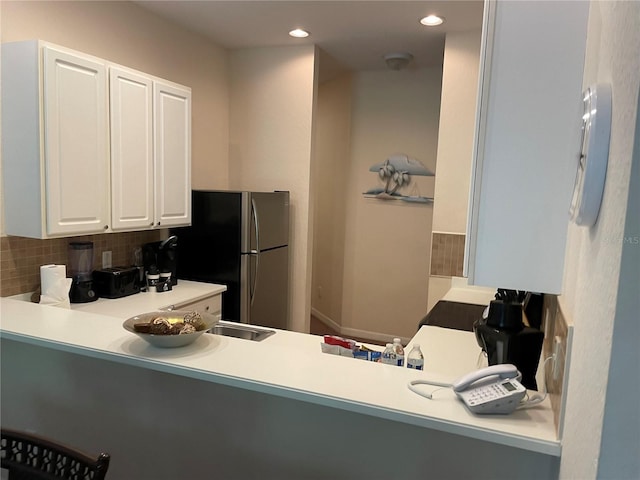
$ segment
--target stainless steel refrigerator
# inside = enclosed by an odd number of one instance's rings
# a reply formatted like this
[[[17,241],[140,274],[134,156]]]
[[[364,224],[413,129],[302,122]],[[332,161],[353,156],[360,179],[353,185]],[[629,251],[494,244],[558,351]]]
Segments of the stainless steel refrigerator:
[[[222,319],[257,325],[286,329],[288,322],[289,284],[289,191],[265,192],[193,190],[192,195],[192,226],[172,229],[171,233],[178,236],[177,257],[177,276],[181,279],[226,285],[228,289],[222,296]]]

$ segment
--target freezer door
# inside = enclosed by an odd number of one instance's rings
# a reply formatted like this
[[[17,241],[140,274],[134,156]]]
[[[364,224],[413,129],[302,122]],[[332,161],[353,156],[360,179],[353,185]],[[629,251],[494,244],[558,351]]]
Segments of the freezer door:
[[[289,241],[289,192],[243,192],[243,208],[244,214],[243,229],[243,253],[249,253],[255,251],[262,251],[287,245]]]
[[[281,247],[251,255],[242,255],[247,258],[249,279],[247,287],[247,300],[245,304],[248,311],[248,323],[258,325],[282,329],[286,329],[288,322],[289,288],[288,247]]]
[[[240,256],[241,248],[241,192],[205,191],[195,189],[192,193],[192,227],[172,228],[170,233],[178,236],[177,259],[177,270],[178,278],[188,280],[226,285],[228,290],[222,295],[222,313],[224,319],[240,320],[241,271]]]

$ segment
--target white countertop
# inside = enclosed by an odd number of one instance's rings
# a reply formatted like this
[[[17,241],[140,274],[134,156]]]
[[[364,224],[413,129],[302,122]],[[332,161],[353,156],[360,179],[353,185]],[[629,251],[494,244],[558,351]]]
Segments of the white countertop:
[[[428,326],[422,327],[412,342],[419,342],[425,355],[425,372],[417,372],[403,368],[321,353],[320,347],[321,337],[282,330],[260,342],[206,334],[189,346],[177,349],[157,349],[122,328],[122,323],[129,314],[108,316],[2,298],[0,302],[0,337],[87,356],[314,403],[506,445],[555,456],[561,454],[561,444],[557,438],[551,409],[548,399],[537,407],[516,412],[508,416],[477,416],[470,413],[450,389],[439,390],[430,401],[407,389],[407,381],[420,378],[449,382],[476,368],[479,351],[473,333]]]
[[[122,318],[123,320],[141,313],[165,309],[171,306],[176,306],[201,300],[211,296],[221,294],[226,291],[227,287],[223,285],[180,280],[170,291],[160,293],[154,292],[142,292],[121,298],[115,299],[100,298],[93,302],[71,304],[71,310],[82,312],[99,314]],[[9,297],[12,299],[30,301],[31,293]]]
[[[489,305],[490,301],[495,299],[495,294],[498,289],[471,285],[467,285],[467,278],[453,277],[452,280],[452,285],[449,291],[445,294],[441,300],[464,303],[483,305]]]

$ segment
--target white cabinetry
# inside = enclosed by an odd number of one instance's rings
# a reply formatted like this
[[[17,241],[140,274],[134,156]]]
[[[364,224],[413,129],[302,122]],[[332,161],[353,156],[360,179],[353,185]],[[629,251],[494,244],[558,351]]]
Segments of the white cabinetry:
[[[465,265],[470,284],[552,293],[561,293],[569,205],[578,158],[580,127],[582,82],[589,2],[507,2],[490,0],[487,4],[483,33],[478,110]]]
[[[175,309],[179,310],[196,311],[202,313],[208,313],[217,316],[219,321],[221,318],[221,300],[222,294],[218,294],[193,302],[188,302],[176,305]]]
[[[2,44],[2,119],[5,234],[43,238],[190,225],[191,220],[191,92],[188,88],[87,55],[40,41],[27,41]]]
[[[154,120],[155,142],[155,226],[163,227],[183,225],[188,225],[191,221],[191,174],[190,170],[191,146],[190,142],[191,120],[191,94],[190,90],[164,82],[157,81],[154,85]]]
[[[5,218],[5,230],[7,234],[40,238],[100,233],[108,229],[109,208],[108,202],[109,169],[107,88],[106,65],[100,59],[33,41],[2,45],[2,89],[3,163]]]
[[[153,83],[151,79],[141,74],[117,67],[110,67],[111,145],[111,204],[112,226],[114,230],[150,228],[154,225],[153,208],[154,196],[153,173]]]
[[[149,228],[188,225],[191,220],[191,181],[190,171],[191,93],[189,89],[128,69],[112,66],[110,70],[111,142],[111,195],[112,229],[117,230],[137,230]]]

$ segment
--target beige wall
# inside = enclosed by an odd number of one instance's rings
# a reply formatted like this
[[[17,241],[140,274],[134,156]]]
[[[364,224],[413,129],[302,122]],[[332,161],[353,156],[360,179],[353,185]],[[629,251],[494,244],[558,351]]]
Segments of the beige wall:
[[[443,70],[442,91],[438,137],[437,166],[435,184],[435,195],[438,201],[434,204],[433,221],[434,232],[458,233],[466,234],[466,227],[476,110],[481,30],[461,33],[449,33],[446,37]]]
[[[433,232],[466,234],[466,230],[476,110],[480,53],[481,30],[468,32],[450,33],[446,36],[444,57],[436,174],[435,183],[435,201],[433,209]],[[429,311],[444,295],[451,288],[451,277],[430,276],[429,281],[428,306]]]
[[[128,2],[77,1],[73,2],[60,1],[28,2],[3,0],[0,5],[1,13],[1,41],[5,42],[32,39],[40,39],[83,52],[187,86],[192,89],[192,179],[194,188],[226,188],[228,181],[228,96],[227,51],[209,41],[151,13],[135,4]]]
[[[638,478],[638,472],[638,332],[638,262],[637,200],[634,207],[627,203],[631,180],[636,196],[639,187],[637,171],[632,175],[631,170],[635,137],[635,163],[640,162],[640,136],[638,103],[640,87],[640,32],[638,25],[640,2],[591,2],[585,63],[584,87],[600,81],[610,83],[612,88],[612,122],[609,156],[603,200],[596,224],[589,228],[569,224],[564,270],[563,295],[558,298],[567,319],[575,325],[570,368],[560,478]],[[624,265],[623,248],[635,251],[635,266]],[[627,217],[635,219],[635,230],[625,232],[626,208],[634,208]],[[612,357],[620,360],[615,369],[609,367]],[[606,429],[606,418],[619,428]],[[621,296],[626,296],[626,309],[620,302]],[[634,461],[635,473],[627,469]]]
[[[230,63],[231,81],[230,144],[230,188],[249,190],[289,190],[291,195],[290,272],[290,302],[289,327],[294,330],[308,332],[310,311],[312,227],[310,220],[312,215],[310,197],[313,126],[313,115],[316,92],[315,71],[316,52],[313,46],[248,49],[232,53]]]
[[[192,183],[194,188],[225,188],[228,183],[228,102],[227,57],[226,51],[200,36],[191,33],[129,2],[16,2],[3,0],[0,4],[1,42],[39,39],[83,52],[188,86],[192,89]],[[40,263],[66,263],[65,239],[51,240],[39,240],[5,237],[2,242],[0,288],[2,296],[33,291],[38,285]],[[95,258],[99,260],[102,250],[112,250],[114,265],[130,263],[133,249],[146,241],[157,240],[162,231],[102,235],[85,237],[93,241]],[[4,214],[0,226],[0,232],[4,232]]]
[[[412,70],[363,72],[354,75],[351,132],[351,157],[345,173],[348,179],[344,206],[346,214],[344,283],[342,317],[342,333],[374,339],[370,332],[386,335],[409,337],[415,334],[418,322],[426,312],[432,215],[432,205],[380,200],[363,196],[363,192],[378,185],[378,175],[368,168],[396,153],[403,153],[420,160],[428,169],[435,170],[441,80],[441,68]],[[415,177],[411,179],[420,186],[420,195],[433,196],[433,177]]]
[[[344,257],[345,243],[345,200],[347,177],[344,173],[348,170],[350,158],[351,90],[352,84],[351,75],[346,74],[319,85],[316,115],[315,163],[314,168],[314,232],[312,286],[312,310],[335,328],[340,326],[342,314]],[[321,59],[320,72],[325,67]]]

